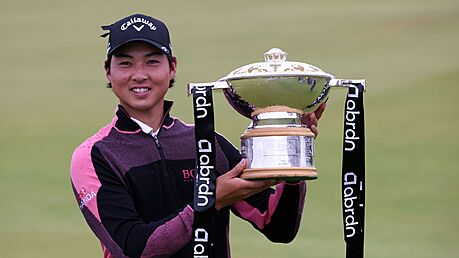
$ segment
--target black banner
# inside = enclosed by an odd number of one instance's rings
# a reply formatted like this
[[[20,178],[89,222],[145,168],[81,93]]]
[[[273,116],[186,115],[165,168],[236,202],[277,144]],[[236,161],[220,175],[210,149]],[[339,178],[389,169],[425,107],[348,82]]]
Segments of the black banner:
[[[364,85],[359,83],[354,83],[349,86],[349,91],[346,98],[344,120],[343,150],[342,173],[342,200],[343,218],[344,236],[346,244],[346,258],[364,258],[364,223],[365,201],[365,148],[364,115],[364,108],[363,99]]]
[[[196,150],[197,154],[195,175],[194,204],[193,244],[193,258],[214,258],[214,225],[216,178],[216,161],[215,148],[214,125],[214,117],[212,93],[212,87],[208,86],[193,88],[193,100],[194,112],[195,130]]]

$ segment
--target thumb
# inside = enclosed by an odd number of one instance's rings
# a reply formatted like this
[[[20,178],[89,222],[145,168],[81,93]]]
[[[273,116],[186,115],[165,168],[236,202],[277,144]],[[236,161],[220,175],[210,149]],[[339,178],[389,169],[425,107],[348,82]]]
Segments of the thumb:
[[[318,120],[320,119],[326,108],[326,102],[325,102],[321,104],[315,112],[314,112],[317,119]]]
[[[234,177],[238,177],[246,167],[247,165],[247,161],[246,159],[242,159],[233,169],[229,170],[226,174],[227,176],[232,178]]]

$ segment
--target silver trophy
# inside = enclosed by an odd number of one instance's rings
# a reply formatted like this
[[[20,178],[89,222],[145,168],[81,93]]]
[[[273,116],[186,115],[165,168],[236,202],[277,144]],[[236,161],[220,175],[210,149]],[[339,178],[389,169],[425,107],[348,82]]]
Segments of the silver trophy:
[[[317,171],[314,164],[314,133],[300,122],[302,117],[305,113],[312,112],[322,103],[326,101],[331,87],[347,87],[351,83],[358,82],[364,84],[364,80],[348,80],[338,79],[316,67],[306,63],[287,61],[287,53],[277,48],[273,48],[264,54],[264,62],[253,63],[236,69],[216,82],[202,83],[190,83],[187,88],[190,94],[195,87],[210,86],[214,89],[222,90],[231,106],[242,115],[253,121],[241,136],[241,153],[248,161],[247,168],[241,173],[241,178],[254,180],[259,179],[282,179],[288,181],[317,179]]]

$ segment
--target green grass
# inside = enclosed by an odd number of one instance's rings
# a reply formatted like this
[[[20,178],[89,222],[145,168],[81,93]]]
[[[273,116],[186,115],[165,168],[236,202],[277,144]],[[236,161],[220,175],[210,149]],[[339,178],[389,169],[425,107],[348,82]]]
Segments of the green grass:
[[[177,85],[169,91],[169,97],[176,100],[173,114],[191,123],[191,99],[186,97],[185,85],[189,82],[214,80],[245,64],[261,61],[263,52],[273,47],[278,47],[289,53],[289,60],[308,62],[342,78],[366,78],[368,89],[366,97],[367,170],[366,257],[459,258],[459,208],[458,171],[459,135],[459,108],[455,97],[459,95],[456,78],[459,73],[459,3],[455,1],[307,1],[170,1],[166,4],[155,1],[80,1],[66,2],[53,0],[39,1],[2,1],[0,12],[1,47],[0,52],[0,114],[2,118],[0,125],[0,257],[101,257],[100,245],[84,221],[75,202],[69,180],[69,162],[72,151],[79,143],[110,121],[116,101],[110,91],[104,87],[105,81],[103,67],[105,40],[97,37],[102,33],[98,27],[130,13],[143,12],[162,18],[171,28],[174,54],[178,57]],[[320,135],[316,142],[316,159],[320,179],[309,182],[308,195],[300,231],[293,243],[286,245],[271,244],[244,221],[232,218],[231,237],[233,257],[255,258],[288,257],[343,257],[344,253],[340,208],[340,179],[342,120],[345,91],[332,91],[328,107],[319,127]],[[232,110],[221,95],[216,95],[217,129],[239,146],[239,136],[249,122]]]

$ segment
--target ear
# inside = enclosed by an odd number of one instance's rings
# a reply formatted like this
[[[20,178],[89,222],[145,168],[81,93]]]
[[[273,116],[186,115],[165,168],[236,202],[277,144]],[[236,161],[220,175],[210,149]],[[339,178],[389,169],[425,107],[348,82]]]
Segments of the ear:
[[[177,66],[177,60],[175,56],[172,57],[172,62],[170,66],[170,80],[174,79],[175,77]]]
[[[110,66],[110,61],[112,60],[108,59],[106,61],[105,59],[104,65],[105,71],[105,75],[108,81],[111,82]]]

